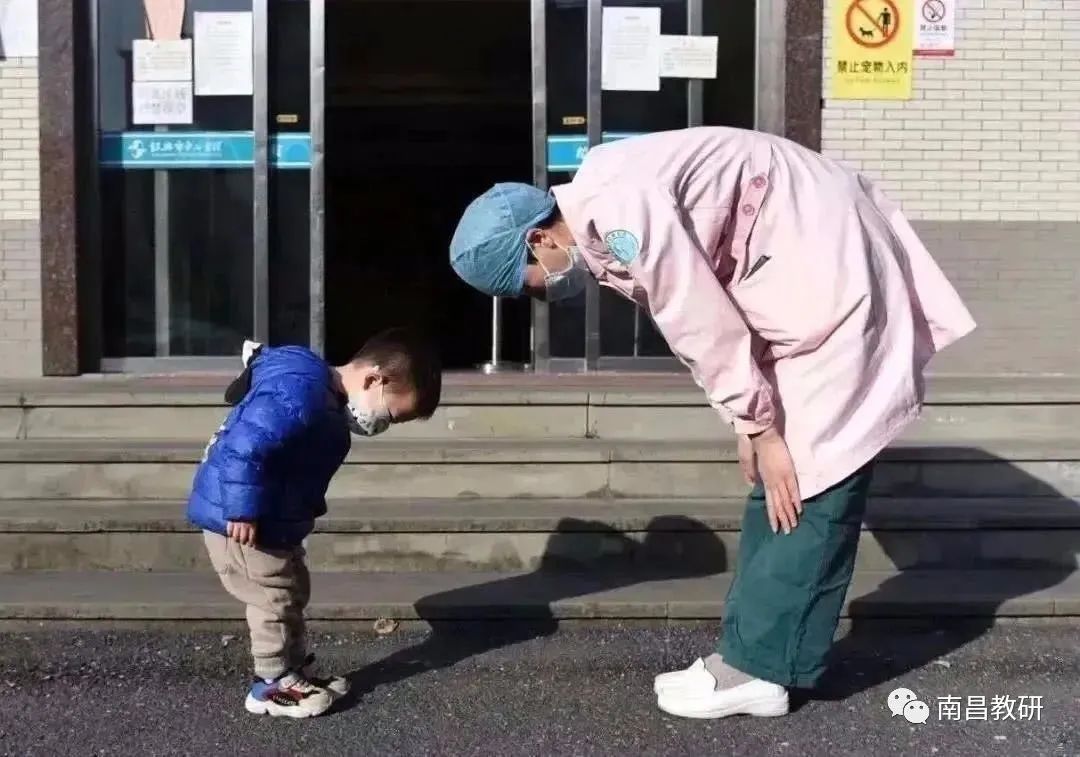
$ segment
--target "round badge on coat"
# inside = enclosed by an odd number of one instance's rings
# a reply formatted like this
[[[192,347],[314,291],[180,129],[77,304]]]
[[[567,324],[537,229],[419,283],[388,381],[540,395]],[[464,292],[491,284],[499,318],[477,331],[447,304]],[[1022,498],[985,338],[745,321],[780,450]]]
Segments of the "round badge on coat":
[[[629,265],[637,258],[640,252],[640,243],[636,236],[627,230],[621,229],[609,232],[604,238],[605,244],[609,252],[622,264]]]

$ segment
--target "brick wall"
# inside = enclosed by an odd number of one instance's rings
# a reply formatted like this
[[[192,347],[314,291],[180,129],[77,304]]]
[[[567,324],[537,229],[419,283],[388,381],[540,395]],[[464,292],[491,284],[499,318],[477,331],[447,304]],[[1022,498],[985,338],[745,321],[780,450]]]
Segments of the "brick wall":
[[[902,201],[911,217],[941,220],[1080,221],[1080,0],[960,0],[955,58],[915,58],[913,96],[909,101],[844,101],[827,99],[823,116],[823,152],[879,178],[890,196]],[[826,52],[831,46],[826,21]],[[828,58],[824,93],[828,96]]]
[[[1075,302],[1080,289],[1080,224],[1052,222],[923,221],[913,222],[920,235],[960,293],[978,321],[978,331],[941,354],[931,366],[939,373],[1080,374],[1080,307]]]
[[[39,194],[38,85],[36,59],[17,59],[0,60],[0,376],[36,376],[41,374],[41,301],[39,228],[40,210]]]
[[[1080,308],[1073,303],[1080,286],[1080,0],[959,0],[955,58],[915,58],[911,101],[843,101],[829,99],[830,25],[825,13],[825,100],[822,119],[823,152],[878,180],[889,195],[900,201],[980,322],[980,331],[937,361],[936,368],[949,373],[1080,373]]]

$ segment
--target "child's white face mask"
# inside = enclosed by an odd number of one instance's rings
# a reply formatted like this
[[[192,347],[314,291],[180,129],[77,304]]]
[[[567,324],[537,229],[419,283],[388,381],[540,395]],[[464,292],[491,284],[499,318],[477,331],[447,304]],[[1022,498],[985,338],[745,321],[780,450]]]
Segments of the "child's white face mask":
[[[376,436],[388,430],[392,423],[392,418],[385,402],[384,392],[384,384],[380,383],[378,387],[378,399],[373,401],[371,396],[374,392],[370,390],[357,394],[349,394],[347,406],[347,415],[351,432],[360,436],[369,437]]]

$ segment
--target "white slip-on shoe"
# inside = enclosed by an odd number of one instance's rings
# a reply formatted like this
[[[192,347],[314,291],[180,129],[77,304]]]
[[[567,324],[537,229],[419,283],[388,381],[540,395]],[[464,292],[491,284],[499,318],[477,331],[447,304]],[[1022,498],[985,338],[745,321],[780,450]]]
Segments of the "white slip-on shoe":
[[[748,682],[721,689],[716,688],[715,681],[711,686],[703,682],[692,687],[684,686],[658,695],[658,707],[666,713],[680,717],[699,719],[715,719],[741,714],[763,717],[785,716],[789,711],[788,693],[784,687],[757,678]]]
[[[704,658],[698,658],[692,665],[685,669],[659,674],[654,679],[654,692],[658,695],[675,692],[684,689],[692,691],[700,691],[704,687],[715,687],[717,682],[711,673],[707,670]]]

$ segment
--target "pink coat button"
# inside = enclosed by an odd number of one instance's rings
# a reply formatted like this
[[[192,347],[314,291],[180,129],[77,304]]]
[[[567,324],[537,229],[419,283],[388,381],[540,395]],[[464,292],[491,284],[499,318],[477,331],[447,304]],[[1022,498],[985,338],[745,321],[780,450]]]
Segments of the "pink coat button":
[[[758,175],[753,178],[751,182],[752,187],[756,189],[760,189],[766,186],[767,180],[764,176]]]
[[[756,211],[754,205],[748,203],[743,206],[742,209],[743,214],[747,216],[753,216]]]

